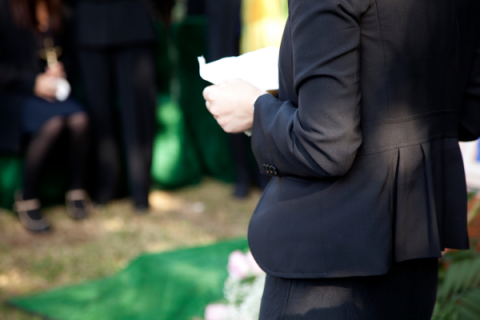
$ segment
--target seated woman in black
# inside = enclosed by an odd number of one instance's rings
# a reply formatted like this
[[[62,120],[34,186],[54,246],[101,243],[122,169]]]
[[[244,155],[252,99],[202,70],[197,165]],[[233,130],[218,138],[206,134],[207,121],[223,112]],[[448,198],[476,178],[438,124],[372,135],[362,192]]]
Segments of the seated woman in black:
[[[40,204],[37,199],[39,186],[39,175],[46,160],[55,143],[64,131],[68,132],[71,163],[70,183],[66,198],[69,215],[76,219],[83,219],[88,215],[87,196],[83,188],[83,177],[85,173],[85,162],[88,145],[88,118],[81,106],[71,98],[59,97],[58,85],[66,76],[64,64],[56,61],[55,56],[48,59],[48,64],[40,58],[45,51],[45,46],[53,48],[57,46],[55,53],[60,54],[60,47],[66,38],[62,36],[62,7],[61,0],[0,0],[0,150],[4,152],[25,152],[25,166],[23,176],[23,193],[17,192],[15,208],[23,225],[30,231],[38,232],[49,231],[50,225],[43,217],[40,210]],[[27,138],[28,143],[25,150],[21,150],[22,142]]]

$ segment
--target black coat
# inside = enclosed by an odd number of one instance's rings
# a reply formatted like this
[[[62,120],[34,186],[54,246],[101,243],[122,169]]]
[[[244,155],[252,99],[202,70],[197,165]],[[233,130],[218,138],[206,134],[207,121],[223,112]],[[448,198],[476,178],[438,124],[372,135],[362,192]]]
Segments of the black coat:
[[[40,73],[44,71],[45,63],[40,60],[38,55],[39,41],[31,30],[18,28],[14,23],[11,16],[8,0],[0,0],[0,152],[16,153],[20,151],[21,143],[21,113],[24,97],[33,95],[36,76]],[[70,48],[68,32],[69,26],[69,22],[64,19],[63,27],[64,33],[53,35],[57,45],[61,45],[63,49],[63,53],[60,59],[64,64],[68,75],[71,75],[72,71],[69,57],[71,52]]]
[[[76,0],[76,8],[75,12],[76,18],[76,40],[79,45],[83,47],[100,47],[124,45],[141,42],[153,42],[156,38],[148,3],[141,0]]]
[[[289,278],[311,278],[377,275],[387,273],[393,261],[440,256],[444,248],[469,248],[466,220],[466,189],[462,158],[458,144],[458,138],[474,139],[480,136],[480,71],[479,30],[480,1],[471,0],[290,0],[289,14],[280,51],[280,87],[278,100],[270,95],[261,96],[255,104],[252,145],[260,169],[273,177],[256,208],[249,227],[249,243],[256,261],[270,275]],[[477,54],[474,72],[469,80],[476,48]]]

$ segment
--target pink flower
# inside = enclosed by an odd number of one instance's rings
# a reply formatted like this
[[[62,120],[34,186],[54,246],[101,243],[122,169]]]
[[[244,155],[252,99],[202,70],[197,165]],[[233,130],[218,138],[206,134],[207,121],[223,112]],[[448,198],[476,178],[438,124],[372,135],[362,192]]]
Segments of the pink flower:
[[[220,304],[208,304],[205,310],[205,317],[204,315],[205,320],[224,320],[226,317],[228,313],[228,308],[226,305]]]
[[[231,276],[238,279],[244,279],[248,277],[250,272],[250,265],[245,254],[238,250],[237,250],[235,251],[234,251],[230,254],[227,269],[230,275]]]
[[[265,273],[264,272],[260,267],[259,267],[254,258],[250,250],[246,255],[246,258],[250,268],[250,272],[255,276],[259,276]]]

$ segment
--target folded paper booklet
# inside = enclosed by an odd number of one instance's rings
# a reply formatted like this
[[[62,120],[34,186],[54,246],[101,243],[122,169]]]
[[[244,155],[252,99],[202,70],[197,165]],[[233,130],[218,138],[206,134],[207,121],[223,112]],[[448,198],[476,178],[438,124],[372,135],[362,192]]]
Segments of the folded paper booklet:
[[[275,47],[269,47],[243,54],[237,57],[228,57],[206,64],[204,56],[198,57],[200,69],[200,76],[205,80],[214,84],[218,84],[228,79],[235,78],[239,78],[248,82],[262,90],[272,92],[276,91],[279,87],[278,72],[278,63],[279,49]]]

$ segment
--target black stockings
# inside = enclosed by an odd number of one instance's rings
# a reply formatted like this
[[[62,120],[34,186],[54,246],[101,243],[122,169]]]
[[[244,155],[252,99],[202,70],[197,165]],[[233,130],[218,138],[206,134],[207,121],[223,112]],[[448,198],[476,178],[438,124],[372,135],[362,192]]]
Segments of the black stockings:
[[[76,113],[66,118],[56,116],[50,119],[44,124],[39,132],[32,138],[27,147],[26,152],[24,170],[23,197],[24,201],[38,197],[39,181],[41,171],[56,141],[58,140],[65,128],[67,128],[70,135],[69,146],[70,144],[70,180],[70,189],[79,189],[83,187],[83,178],[85,173],[86,157],[88,146],[88,119],[85,113]]]
[[[71,136],[70,143],[70,155],[71,159],[70,166],[70,183],[69,190],[82,189],[84,188],[84,178],[86,170],[87,159],[86,155],[87,155],[89,145],[88,130],[88,116],[84,113],[76,113],[66,119],[66,124]]]

